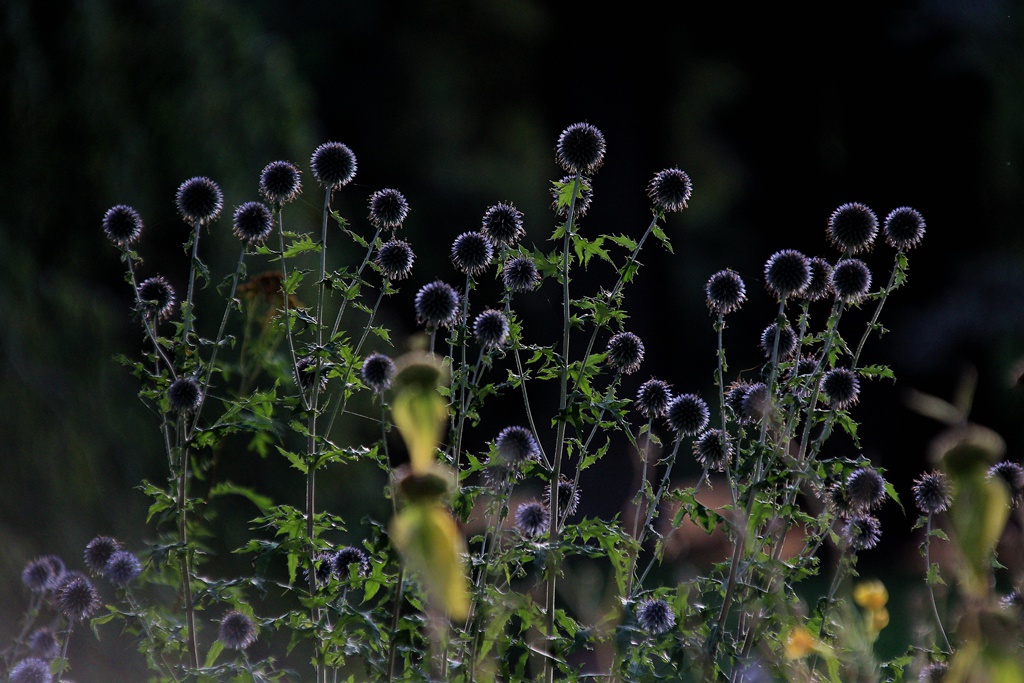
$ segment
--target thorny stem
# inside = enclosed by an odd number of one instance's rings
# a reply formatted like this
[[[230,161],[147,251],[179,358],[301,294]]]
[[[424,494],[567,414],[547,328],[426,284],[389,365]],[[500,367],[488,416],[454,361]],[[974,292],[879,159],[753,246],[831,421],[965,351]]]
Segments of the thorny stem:
[[[194,225],[191,261],[189,271],[189,279],[187,291],[187,297],[184,309],[184,324],[182,338],[183,342],[187,344],[189,336],[192,330],[194,319],[193,307],[196,264],[198,261],[198,248],[202,222],[196,221]]]
[[[188,442],[185,437],[186,428],[183,417],[179,417],[178,429],[179,443],[179,460],[178,464],[179,476],[176,506],[179,514],[179,541],[181,545],[180,569],[182,576],[182,593],[185,606],[189,655],[193,668],[199,668],[198,649],[194,608],[191,587],[191,553],[188,545],[187,508],[188,497],[187,490],[190,461]]]
[[[638,545],[642,545],[651,529],[651,525],[658,512],[658,508],[661,500],[671,483],[671,475],[682,440],[682,435],[676,437],[672,452],[665,461],[667,465],[658,489],[647,511],[644,522],[636,538]],[[656,562],[658,555],[654,554],[644,571],[638,579],[635,584],[641,586]]]
[[[952,648],[946,633],[938,610],[933,583],[926,580],[928,587],[928,593],[937,628],[943,639],[947,653],[952,652]],[[930,546],[932,527],[932,514],[928,513],[926,524],[926,531],[924,543],[924,556],[926,568],[926,578],[931,574]]]

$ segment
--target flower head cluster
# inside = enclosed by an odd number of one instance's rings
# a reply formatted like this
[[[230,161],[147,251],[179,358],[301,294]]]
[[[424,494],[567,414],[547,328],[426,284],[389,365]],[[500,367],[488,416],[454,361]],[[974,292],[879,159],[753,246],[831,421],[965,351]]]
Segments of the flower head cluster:
[[[500,458],[504,461],[510,463],[520,463],[538,460],[540,456],[540,451],[537,441],[529,430],[520,426],[510,426],[502,429],[495,440],[495,447]]]
[[[225,647],[236,650],[243,650],[251,646],[257,637],[255,625],[249,616],[237,610],[233,610],[224,615],[220,623],[218,637]]]
[[[165,319],[170,316],[173,311],[175,302],[175,291],[163,276],[158,275],[143,280],[138,286],[137,291],[140,312],[147,317],[159,320]]]
[[[672,397],[669,383],[662,380],[652,378],[643,383],[638,390],[635,404],[642,415],[650,419],[663,416],[667,410]]]
[[[840,409],[846,409],[858,403],[860,384],[857,375],[854,371],[846,368],[833,368],[826,372],[822,377],[820,384],[820,391],[831,406]]]
[[[706,284],[705,289],[707,304],[711,311],[721,315],[725,315],[738,310],[746,299],[746,288],[742,279],[734,270],[726,269],[717,272],[710,277]]]
[[[571,193],[563,193],[566,188],[575,186],[576,178],[572,176],[565,176],[559,181],[552,182],[551,194],[554,199],[550,208],[561,218],[567,218],[571,207],[576,218],[581,218],[586,215],[593,198],[592,180],[585,176],[581,176],[577,189],[574,203],[567,201],[566,194],[571,198]]]
[[[852,548],[859,551],[872,549],[878,544],[881,534],[881,528],[879,520],[870,514],[861,514],[850,518],[846,523],[843,529],[843,535]]]
[[[879,507],[884,501],[886,493],[885,489],[886,483],[882,475],[872,468],[862,467],[855,470],[848,475],[844,485],[846,501],[852,513],[856,514],[869,512]]]
[[[191,413],[198,409],[203,400],[203,393],[197,380],[191,376],[183,376],[174,380],[170,385],[167,391],[168,404],[173,411],[181,413]]]
[[[540,281],[540,275],[534,261],[530,258],[523,256],[515,256],[506,261],[502,270],[502,280],[505,288],[512,292],[524,292],[534,289]]]
[[[576,123],[563,130],[558,139],[556,147],[556,161],[568,173],[579,173],[587,175],[591,175],[599,169],[603,163],[606,147],[604,136],[599,129],[588,123]]]
[[[54,679],[48,662],[40,658],[34,657],[29,657],[19,661],[11,668],[9,678],[10,683],[51,683]]]
[[[1004,460],[995,464],[988,470],[988,478],[996,478],[1004,483],[1010,496],[1010,501],[1011,507],[1017,508],[1024,499],[1024,467],[1015,462],[1007,460]]]
[[[690,177],[683,171],[677,168],[669,168],[658,172],[648,184],[647,193],[655,210],[662,212],[678,212],[685,209],[692,193],[692,183]]]
[[[326,390],[328,382],[327,373],[327,369],[320,364],[314,356],[305,356],[296,361],[294,369],[294,378],[296,385],[300,387],[303,392],[310,392],[314,387],[314,383],[317,382],[317,390],[319,394]],[[319,381],[316,380],[319,374]]]
[[[644,357],[644,347],[642,342],[636,334],[629,332],[620,332],[613,335],[609,341],[607,351],[607,361],[610,367],[627,375],[631,374],[638,369]]]
[[[883,232],[886,242],[891,246],[901,251],[906,251],[917,246],[923,238],[925,231],[925,221],[920,212],[910,207],[904,206],[895,209],[888,214],[883,223]]]
[[[56,588],[60,578],[64,574],[65,565],[62,559],[55,555],[46,555],[34,559],[28,562],[23,569],[21,576],[23,584],[31,591],[37,593],[43,593]]]
[[[378,249],[375,261],[384,276],[390,280],[398,280],[405,279],[411,273],[415,256],[411,247],[407,242],[396,239],[392,239],[381,244]]]
[[[770,292],[776,296],[782,298],[801,294],[810,283],[811,273],[809,259],[799,251],[791,249],[785,249],[776,252],[766,261],[764,272],[766,285]]]
[[[796,352],[798,342],[796,334],[791,327],[787,326],[780,328],[777,323],[772,323],[762,331],[759,343],[761,348],[769,359],[774,355],[780,360],[788,358]]]
[[[520,504],[515,515],[515,523],[518,530],[525,536],[534,537],[540,536],[548,530],[550,523],[550,514],[546,505],[535,500]]]
[[[693,443],[694,452],[697,462],[710,470],[723,471],[732,458],[732,446],[728,433],[716,428],[704,430]]]
[[[637,622],[645,631],[655,635],[665,633],[672,629],[675,625],[676,621],[675,615],[669,603],[661,599],[650,598],[643,601],[638,605],[636,612]]]
[[[820,257],[813,257],[808,260],[808,264],[810,268],[810,280],[806,288],[802,293],[802,296],[809,301],[815,301],[823,299],[832,294],[832,277],[833,267],[829,262]]]
[[[452,245],[451,252],[451,260],[458,271],[471,276],[479,275],[487,268],[493,258],[493,245],[482,232],[466,232],[457,236]]]
[[[318,146],[314,151],[311,157],[311,167],[315,178],[326,190],[336,190],[347,184],[354,178],[357,167],[356,157],[350,148],[340,142],[327,142]]]
[[[136,240],[141,234],[143,227],[143,222],[140,215],[134,208],[124,204],[120,204],[110,208],[105,214],[102,221],[102,227],[104,232],[111,241],[120,246],[128,245]]]
[[[673,397],[669,403],[666,414],[669,425],[681,436],[693,436],[698,434],[706,428],[710,417],[709,409],[705,401],[695,394],[689,393]]]
[[[922,475],[913,483],[912,491],[916,505],[923,514],[930,515],[946,511],[952,500],[952,494],[947,477],[943,472],[936,470]]]
[[[262,202],[250,201],[239,206],[234,213],[233,220],[233,233],[241,240],[251,245],[257,245],[263,243],[270,234],[273,228],[273,218],[270,209]]]
[[[93,583],[83,575],[76,575],[60,585],[57,591],[57,605],[63,615],[70,621],[82,621],[91,617],[100,607],[99,595]]]
[[[351,565],[356,565],[356,575],[360,577],[365,577],[369,575],[370,571],[370,564],[369,559],[364,551],[354,546],[346,546],[336,551],[332,557],[332,566],[334,574],[342,579],[346,579],[350,577],[350,569]]]
[[[52,628],[44,626],[33,631],[26,640],[33,657],[45,660],[51,660],[57,657],[60,651],[60,644],[57,634]]]
[[[272,204],[279,206],[292,201],[301,193],[301,176],[299,168],[293,163],[288,161],[279,160],[271,162],[265,166],[261,173],[259,183],[259,192],[264,199]]]
[[[580,491],[578,486],[571,480],[561,476],[558,482],[558,508],[560,517],[574,514],[578,507],[580,500]],[[550,483],[545,488],[545,499],[550,500],[552,492],[552,487]]]
[[[437,280],[423,286],[416,295],[414,303],[418,321],[429,328],[448,327],[456,321],[459,315],[460,298],[457,292],[445,282]]]
[[[176,194],[176,204],[178,211],[187,222],[198,224],[206,224],[218,217],[223,207],[223,194],[219,186],[213,181],[206,177],[193,177],[183,182],[178,188]]]
[[[365,358],[361,370],[361,377],[364,384],[373,391],[381,394],[389,388],[397,370],[395,362],[388,356],[375,351]]]
[[[104,536],[97,536],[88,542],[84,551],[84,562],[88,570],[94,574],[98,574],[102,573],[108,561],[113,554],[122,548],[121,543],[112,537]]]
[[[831,278],[831,286],[836,298],[848,303],[858,303],[866,297],[870,289],[872,280],[871,273],[866,264],[858,259],[844,259],[833,268]]]
[[[118,550],[112,554],[106,563],[103,570],[103,576],[114,585],[120,587],[126,586],[137,578],[142,573],[142,566],[140,561],[132,552],[125,550]]]
[[[480,232],[494,245],[499,248],[513,246],[518,243],[525,233],[523,226],[523,214],[510,203],[501,202],[489,207],[484,213]]]
[[[841,250],[849,254],[870,250],[878,231],[878,221],[874,212],[867,206],[858,202],[851,202],[839,206],[830,216],[827,228],[827,235],[832,244]]]
[[[387,188],[372,193],[368,201],[369,207],[369,221],[378,228],[396,229],[402,225],[410,210],[406,199],[402,193],[395,189]]]
[[[509,334],[509,321],[503,312],[495,309],[488,309],[478,314],[473,325],[473,332],[475,340],[483,347],[487,349],[495,349],[503,347]]]

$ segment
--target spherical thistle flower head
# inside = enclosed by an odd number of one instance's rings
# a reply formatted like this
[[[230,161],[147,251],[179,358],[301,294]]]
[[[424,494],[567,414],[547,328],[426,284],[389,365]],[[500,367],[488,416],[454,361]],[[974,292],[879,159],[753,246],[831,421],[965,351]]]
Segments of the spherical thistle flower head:
[[[626,375],[632,374],[638,369],[644,357],[644,347],[642,342],[636,334],[629,332],[620,332],[615,334],[610,338],[607,350],[607,362],[610,367]]]
[[[652,378],[643,383],[638,390],[635,403],[639,412],[645,417],[651,419],[665,415],[672,396],[670,386],[666,381]]]
[[[829,297],[832,293],[832,277],[833,267],[829,262],[820,257],[813,257],[808,260],[811,275],[809,283],[806,288],[800,295],[809,301],[817,301]]]
[[[664,600],[651,598],[643,601],[638,605],[636,612],[637,622],[645,631],[656,635],[665,633],[672,629],[676,622],[676,617],[669,603]]]
[[[588,123],[576,123],[563,130],[558,139],[556,147],[556,161],[568,173],[578,173],[591,175],[599,169],[603,163],[606,147],[604,136],[599,129]]]
[[[316,581],[317,586],[325,586],[330,580],[334,574],[334,557],[333,553],[327,552],[317,552],[312,559],[312,567],[305,567],[304,574],[307,585],[310,578],[310,569],[312,568],[315,573]]]
[[[301,174],[297,165],[289,161],[280,160],[271,162],[265,166],[260,175],[259,186],[260,195],[267,201],[278,206],[293,201],[301,192]]]
[[[653,176],[648,185],[647,194],[651,201],[655,211],[668,213],[681,211],[686,208],[692,193],[692,183],[688,174],[677,168],[668,168],[660,171]]]
[[[1014,462],[1007,460],[1003,460],[990,467],[987,475],[990,479],[997,478],[1005,484],[1010,495],[1010,503],[1013,508],[1019,507],[1024,497],[1024,467]]]
[[[184,376],[176,379],[172,382],[167,391],[167,398],[171,410],[181,413],[191,413],[198,409],[202,401],[203,396],[198,382],[194,377]]]
[[[318,146],[314,151],[311,157],[311,168],[315,178],[325,189],[331,190],[339,189],[350,182],[354,177],[357,169],[356,157],[349,147],[339,142],[327,142]]]
[[[551,208],[560,218],[567,218],[569,213],[570,205],[563,194],[565,188],[575,186],[576,178],[572,175],[563,177],[560,181],[554,182],[550,191],[553,198]],[[574,215],[577,219],[585,216],[592,203],[593,195],[592,182],[589,177],[581,176],[576,195],[575,201],[572,205]],[[567,196],[571,196],[571,189]]]
[[[859,551],[872,549],[878,544],[881,534],[880,522],[874,516],[863,514],[854,516],[847,521],[843,529],[843,535],[852,548]]]
[[[809,260],[806,256],[797,250],[785,249],[776,252],[767,260],[764,270],[765,279],[767,287],[772,294],[781,298],[797,295],[803,292],[810,283],[811,274]]]
[[[501,202],[487,208],[482,219],[481,233],[495,246],[499,248],[513,246],[518,243],[525,234],[523,226],[523,214],[510,203]]]
[[[885,217],[883,224],[883,232],[886,242],[891,246],[901,251],[906,251],[916,247],[922,241],[925,231],[925,220],[919,211],[907,206],[894,209]]]
[[[369,219],[372,225],[378,228],[396,229],[402,225],[410,210],[407,200],[402,193],[395,189],[388,188],[374,192],[369,199]]]
[[[375,351],[365,358],[361,370],[361,377],[364,384],[376,393],[382,393],[390,387],[397,370],[395,362],[388,356]]]
[[[565,477],[560,477],[558,483],[558,497],[559,515],[574,515],[580,502],[580,491],[573,481]],[[550,500],[552,490],[550,482],[545,488],[545,499]]]
[[[321,365],[317,368],[318,364],[317,359],[311,356],[308,356],[297,359],[294,370],[294,378],[297,385],[305,392],[310,392],[317,380],[317,372],[319,372],[319,378],[318,393],[322,393],[326,390],[328,382],[327,375],[327,369]]]
[[[111,555],[103,570],[103,576],[115,586],[123,587],[135,580],[142,573],[142,566],[140,561],[132,552],[125,550],[119,550]]]
[[[826,490],[825,497],[825,502],[834,515],[841,519],[846,520],[850,519],[857,512],[851,503],[849,493],[844,482],[837,482],[832,485]]]
[[[88,542],[84,551],[84,562],[88,570],[96,574],[102,573],[108,561],[113,554],[122,548],[121,544],[116,539],[106,536],[97,536]]]
[[[451,260],[458,271],[468,275],[474,276],[483,272],[491,262],[493,255],[493,244],[480,232],[466,232],[457,236],[452,245],[451,252]]]
[[[872,468],[863,467],[855,470],[849,474],[845,482],[846,497],[853,510],[858,513],[872,511],[881,505],[885,498],[885,480],[882,475]]]
[[[540,448],[532,433],[526,428],[519,426],[511,426],[501,429],[495,441],[495,447],[502,460],[509,463],[520,463],[539,460],[540,456]]]
[[[241,240],[251,245],[262,244],[271,233],[273,228],[273,218],[271,210],[261,202],[251,201],[242,204],[235,210],[233,218],[233,234]]]
[[[769,413],[771,406],[771,399],[767,385],[761,381],[750,385],[744,393],[742,397],[742,402],[739,414],[741,421],[748,422],[757,422],[763,420]]]
[[[946,475],[942,472],[936,470],[922,475],[913,484],[912,491],[916,505],[921,512],[928,515],[937,514],[946,511],[952,501],[952,492]]]
[[[918,683],[942,683],[945,681],[950,668],[949,664],[945,662],[933,662],[922,668],[919,674]]]
[[[52,629],[48,627],[41,627],[32,632],[27,639],[27,643],[33,657],[45,660],[51,660],[57,657],[60,651],[60,643],[56,632]]]
[[[542,503],[538,501],[529,501],[519,505],[515,515],[515,526],[524,536],[535,537],[540,536],[548,530],[550,523],[550,514],[548,508]]]
[[[698,434],[706,428],[709,421],[709,408],[705,401],[695,394],[689,393],[679,395],[671,399],[666,412],[666,416],[671,428],[681,436],[693,436]]]
[[[53,677],[49,663],[41,658],[34,657],[30,657],[21,660],[11,668],[9,678],[10,683],[52,683]]]
[[[42,593],[55,588],[59,578],[64,572],[65,566],[63,561],[56,555],[46,555],[34,559],[28,562],[23,569],[21,577],[23,583],[31,592]]]
[[[535,263],[531,258],[523,256],[516,256],[506,261],[502,270],[502,280],[505,288],[512,292],[525,292],[534,289],[540,281],[540,275]]]
[[[437,280],[423,286],[416,295],[414,303],[418,322],[430,328],[446,327],[452,324],[457,320],[459,313],[460,297],[453,287],[442,281]]]
[[[787,326],[780,329],[777,323],[772,323],[762,331],[759,343],[761,348],[767,357],[770,359],[775,351],[776,337],[778,338],[777,355],[777,359],[785,359],[791,356],[797,350],[797,338],[795,333],[791,327]]]
[[[838,409],[846,409],[856,404],[859,400],[859,391],[860,387],[859,380],[855,372],[846,368],[835,368],[827,371],[822,377],[820,384],[820,391],[831,406]]]
[[[405,241],[393,239],[380,244],[375,261],[384,276],[390,280],[398,280],[405,279],[411,273],[415,256],[411,246]]]
[[[120,246],[128,245],[136,240],[141,234],[143,227],[143,222],[140,214],[131,206],[121,204],[109,208],[103,217],[102,224],[103,231],[112,242]]]
[[[217,218],[223,207],[223,194],[219,186],[213,181],[206,177],[193,177],[183,182],[178,188],[176,194],[176,204],[178,211],[187,222],[202,224],[207,223]]]
[[[233,610],[226,613],[219,624],[218,638],[227,648],[237,650],[244,650],[254,643],[257,637],[255,625],[249,616],[237,610]]]
[[[509,322],[506,316],[500,310],[489,309],[480,313],[476,318],[473,325],[473,334],[476,341],[483,347],[489,349],[496,349],[502,347],[506,343],[509,332]]]
[[[837,248],[850,254],[870,250],[879,228],[877,217],[873,211],[863,203],[851,202],[842,205],[835,209],[828,220],[827,235],[830,242]]]
[[[171,286],[164,277],[158,275],[143,280],[138,286],[137,292],[139,301],[140,312],[147,317],[159,320],[168,318],[173,311],[175,303],[175,292]]]
[[[91,617],[99,608],[100,604],[98,592],[93,584],[87,577],[77,576],[65,583],[59,589],[57,595],[57,604],[62,614],[70,621],[82,621]]]
[[[728,434],[717,428],[704,430],[693,443],[695,457],[698,463],[710,470],[723,471],[731,460],[732,452],[732,446]]]
[[[746,292],[745,285],[739,274],[730,269],[724,269],[713,274],[706,283],[705,290],[707,305],[712,312],[723,315],[731,313],[739,309],[746,299]]]
[[[863,261],[856,259],[845,259],[836,265],[833,270],[831,279],[832,289],[837,298],[848,303],[856,303],[862,300],[869,292],[872,280],[871,272]]]
[[[337,551],[333,556],[333,570],[336,576],[341,579],[348,579],[350,576],[350,565],[357,565],[356,575],[360,577],[365,577],[369,575],[370,571],[370,564],[369,559],[364,551],[359,548],[352,546],[347,546]]]
[[[731,384],[725,394],[725,404],[731,410],[738,420],[745,421],[743,407],[745,397],[752,385],[748,382],[738,381]]]

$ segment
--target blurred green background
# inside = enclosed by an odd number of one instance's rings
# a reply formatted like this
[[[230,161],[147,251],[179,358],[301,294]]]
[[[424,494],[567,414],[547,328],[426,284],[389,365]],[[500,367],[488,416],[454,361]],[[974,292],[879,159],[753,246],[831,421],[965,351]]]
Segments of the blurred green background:
[[[667,221],[676,256],[652,248],[627,302],[648,357],[636,383],[655,373],[681,389],[712,392],[714,337],[703,300],[702,285],[713,271],[732,266],[746,279],[752,300],[730,325],[733,368],[754,368],[761,358],[755,340],[774,314],[760,276],[765,259],[780,247],[833,256],[824,236],[827,216],[844,201],[866,202],[881,216],[904,204],[920,209],[929,224],[924,244],[911,255],[910,282],[886,306],[884,321],[891,333],[868,344],[866,360],[892,364],[898,383],[870,383],[857,410],[866,455],[887,469],[907,511],[888,506],[882,545],[861,563],[865,572],[912,573],[917,564],[910,483],[925,466],[925,448],[942,426],[907,409],[904,391],[911,388],[949,398],[966,369],[979,373],[973,418],[1002,432],[1016,461],[1024,444],[1015,367],[1024,354],[1024,21],[1019,3],[998,0],[864,3],[855,9],[717,8],[705,3],[607,5],[504,0],[490,2],[220,1],[5,0],[0,5],[0,81],[3,86],[0,196],[0,576],[0,642],[10,638],[26,599],[18,576],[27,559],[54,552],[75,563],[88,539],[106,533],[139,545],[151,536],[138,483],[167,471],[154,419],[136,398],[137,383],[112,357],[136,351],[141,337],[129,318],[131,298],[116,252],[99,230],[103,211],[117,203],[133,204],[145,219],[143,276],[162,272],[183,292],[187,230],[174,211],[173,192],[188,176],[209,175],[226,191],[226,210],[203,247],[214,273],[227,273],[237,255],[228,217],[235,206],[255,197],[259,172],[268,161],[289,158],[303,167],[306,192],[293,215],[315,227],[322,198],[308,169],[309,154],[321,141],[345,141],[359,157],[357,178],[334,202],[344,215],[365,227],[366,197],[383,186],[401,189],[413,208],[404,230],[418,253],[414,276],[383,314],[399,339],[414,331],[411,294],[431,278],[455,276],[446,256],[452,237],[476,227],[489,204],[511,200],[525,215],[528,238],[540,245],[554,224],[548,183],[561,176],[552,149],[562,128],[586,120],[604,131],[609,148],[586,222],[592,229],[638,236],[649,220],[645,184],[658,169],[678,165],[694,178],[692,207]],[[98,672],[139,672],[140,658],[128,646],[110,647],[80,638],[78,680],[102,680]],[[617,510],[629,493],[611,472],[628,467],[624,453],[584,481],[588,514]],[[353,489],[326,493],[324,503],[342,514],[380,503],[375,482],[355,476]],[[869,262],[879,280],[888,273],[888,251]],[[540,295],[532,303],[540,313],[558,304]],[[1018,572],[1021,562],[1010,552],[1005,563]]]

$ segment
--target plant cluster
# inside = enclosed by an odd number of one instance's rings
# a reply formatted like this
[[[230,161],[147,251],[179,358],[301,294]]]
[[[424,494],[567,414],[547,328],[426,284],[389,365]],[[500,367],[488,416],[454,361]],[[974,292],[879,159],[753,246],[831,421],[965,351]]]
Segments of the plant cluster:
[[[734,374],[728,365],[729,320],[748,304],[748,280],[731,268],[709,274],[703,293],[718,343],[710,392],[672,386],[631,327],[625,300],[642,267],[641,252],[652,242],[672,252],[670,217],[687,209],[693,189],[689,174],[676,167],[655,173],[645,189],[652,215],[638,237],[585,228],[607,144],[599,128],[580,122],[562,131],[554,149],[561,177],[551,183],[553,230],[533,245],[522,213],[506,200],[485,208],[479,227],[457,234],[450,247],[451,273],[424,279],[407,314],[423,333],[400,341],[379,321],[384,303],[410,281],[417,256],[403,229],[411,208],[401,191],[384,187],[369,194],[365,218],[342,217],[331,202],[357,175],[356,154],[345,144],[330,141],[314,149],[307,168],[323,197],[320,230],[291,222],[289,206],[308,193],[299,164],[274,160],[261,171],[253,199],[238,203],[229,220],[240,245],[236,269],[215,284],[226,306],[211,318],[197,303],[216,281],[203,258],[202,237],[222,225],[226,199],[214,180],[198,176],[181,183],[174,200],[188,231],[188,288],[178,293],[161,274],[147,274],[137,247],[144,220],[130,205],[114,205],[102,218],[102,230],[120,252],[142,340],[140,355],[120,359],[140,382],[139,397],[152,412],[167,462],[166,480],[141,483],[155,537],[139,548],[100,534],[83,550],[84,572],[51,555],[30,560],[21,577],[31,598],[21,632],[2,658],[9,681],[56,681],[71,668],[66,649],[76,626],[114,624],[134,635],[155,681],[231,681],[812,680],[1020,680],[1020,592],[996,597],[994,551],[1011,509],[1024,497],[1024,468],[1006,459],[997,436],[959,415],[933,449],[934,467],[913,486],[932,612],[921,617],[919,640],[894,660],[878,662],[873,645],[889,620],[885,584],[857,581],[857,559],[880,543],[879,508],[900,500],[882,465],[861,454],[856,414],[862,383],[894,378],[889,367],[862,358],[888,298],[907,281],[908,255],[925,236],[925,220],[913,207],[895,207],[882,218],[861,202],[844,203],[823,221],[831,257],[782,248],[771,255],[758,275],[776,304],[759,339],[762,367]],[[635,493],[612,518],[581,515],[581,472],[606,465],[613,452],[633,458],[640,475]],[[347,519],[329,509],[320,482],[369,463],[382,485],[360,492],[366,510],[388,510],[386,518]],[[730,553],[704,573],[680,578],[665,567],[675,538],[689,529],[723,536]],[[218,463],[233,457],[254,471],[284,462],[295,497],[275,501],[264,491],[216,476]],[[256,508],[239,547],[227,547],[213,502],[237,498]],[[946,586],[930,554],[932,539],[948,540],[936,521],[947,517],[958,554],[955,583],[940,606],[935,589]],[[559,302],[555,319],[532,319],[521,304],[544,288]],[[578,274],[601,267],[612,273],[610,282],[582,292]],[[244,557],[251,573],[217,576],[224,555]],[[867,258],[885,250],[892,255],[880,287]],[[689,457],[702,472],[695,482],[672,477]],[[828,590],[816,599],[807,591],[808,580],[823,575]],[[867,324],[848,331],[848,311],[863,308]],[[353,247],[363,258],[338,265]],[[714,489],[725,503],[711,504],[705,494]]]

